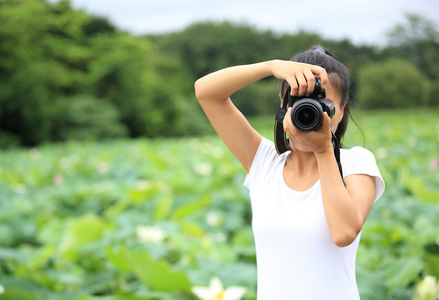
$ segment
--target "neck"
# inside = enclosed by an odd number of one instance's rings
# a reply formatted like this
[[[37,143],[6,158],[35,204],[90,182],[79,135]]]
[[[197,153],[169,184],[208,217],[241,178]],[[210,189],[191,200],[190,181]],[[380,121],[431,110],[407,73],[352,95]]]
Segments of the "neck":
[[[318,170],[317,160],[313,152],[305,152],[292,149],[294,150],[288,155],[285,166],[289,171],[293,171],[296,174],[300,176],[306,176],[314,174],[319,171]]]
[[[288,187],[296,191],[305,191],[309,189],[316,183],[319,178],[317,159],[313,152],[304,152],[296,150],[293,150],[287,157],[283,171],[284,180]]]

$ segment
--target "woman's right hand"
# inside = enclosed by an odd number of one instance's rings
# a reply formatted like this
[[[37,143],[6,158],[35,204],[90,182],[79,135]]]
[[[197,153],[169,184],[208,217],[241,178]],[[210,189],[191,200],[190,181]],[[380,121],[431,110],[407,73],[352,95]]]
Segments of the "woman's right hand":
[[[328,81],[328,76],[326,70],[319,66],[295,62],[290,61],[278,60],[274,60],[272,66],[272,72],[275,77],[279,79],[284,79],[290,84],[291,88],[291,96],[301,96],[310,95],[314,91],[315,85],[315,78],[318,77],[321,79],[321,85],[323,89]]]

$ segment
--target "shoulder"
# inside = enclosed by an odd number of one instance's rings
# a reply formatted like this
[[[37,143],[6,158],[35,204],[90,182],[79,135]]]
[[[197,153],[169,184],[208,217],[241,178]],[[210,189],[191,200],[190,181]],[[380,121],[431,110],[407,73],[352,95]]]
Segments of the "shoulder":
[[[266,159],[271,160],[276,160],[279,156],[276,151],[275,144],[271,141],[264,137],[263,136],[260,143],[253,161],[254,162],[263,157]]]
[[[244,185],[248,187],[249,184],[261,178],[273,175],[278,166],[285,162],[285,158],[289,152],[284,153],[280,155],[276,152],[275,144],[271,141],[265,138],[262,138],[252,163]]]
[[[355,146],[355,147],[348,149],[341,149],[340,151],[341,159],[346,159],[344,160],[352,159],[356,157],[374,158],[374,157],[373,153],[369,150],[365,148],[359,146]]]
[[[284,161],[284,158],[289,152],[284,153],[280,155],[276,152],[275,144],[271,141],[265,138],[262,138],[252,163],[251,168],[249,173],[253,172],[258,169],[265,168],[270,168],[276,165],[282,161]]]
[[[376,183],[376,194],[375,201],[381,196],[384,191],[385,185],[384,181],[381,174],[375,158],[371,151],[362,147],[357,146],[350,149],[341,149],[340,154],[341,161],[343,172],[344,177],[351,175],[357,175],[361,174],[370,176],[375,177]]]
[[[340,156],[341,162],[344,172],[346,175],[350,173],[353,174],[357,172],[363,173],[363,170],[367,174],[366,170],[376,167],[377,169],[377,166],[375,158],[371,151],[362,147],[357,146],[350,149],[340,149]]]
[[[359,146],[355,146],[351,148],[343,148],[340,150],[347,153],[362,152],[367,152],[371,153],[370,150],[367,149],[363,147]]]

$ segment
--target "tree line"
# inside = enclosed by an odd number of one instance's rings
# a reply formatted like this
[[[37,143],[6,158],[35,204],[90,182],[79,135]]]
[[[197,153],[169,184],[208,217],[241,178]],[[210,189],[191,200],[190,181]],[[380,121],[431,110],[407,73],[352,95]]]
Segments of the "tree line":
[[[106,18],[88,14],[72,7],[69,1],[49,2],[45,0],[2,0],[0,4],[0,100],[0,147],[17,146],[34,146],[42,143],[75,139],[96,139],[130,137],[162,137],[201,134],[206,132],[207,123],[194,98],[193,81],[208,73],[227,66],[257,62],[277,58],[285,60],[317,43],[328,48],[350,69],[353,86],[353,97],[361,108],[395,107],[439,104],[439,99],[435,96],[439,91],[439,33],[435,23],[418,15],[407,15],[405,24],[396,25],[388,36],[388,46],[356,45],[349,40],[329,40],[315,33],[300,31],[293,34],[257,30],[252,26],[224,21],[195,23],[177,32],[155,35],[136,36],[120,30]],[[278,104],[277,81],[270,78],[249,86],[233,95],[237,105],[246,115],[275,114]]]

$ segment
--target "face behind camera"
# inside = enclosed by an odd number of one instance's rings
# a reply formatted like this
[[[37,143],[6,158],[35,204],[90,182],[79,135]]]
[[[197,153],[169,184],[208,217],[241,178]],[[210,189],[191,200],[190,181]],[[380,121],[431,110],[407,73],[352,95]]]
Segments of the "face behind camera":
[[[291,89],[289,85],[284,97],[284,101],[288,101],[290,107],[292,107],[291,118],[293,123],[296,128],[304,132],[314,131],[319,129],[323,121],[324,112],[326,112],[331,119],[335,113],[335,107],[330,101],[326,100],[326,90],[321,88],[321,83],[320,78],[316,78],[315,87],[313,93],[308,96],[299,97],[297,96],[291,96]]]

